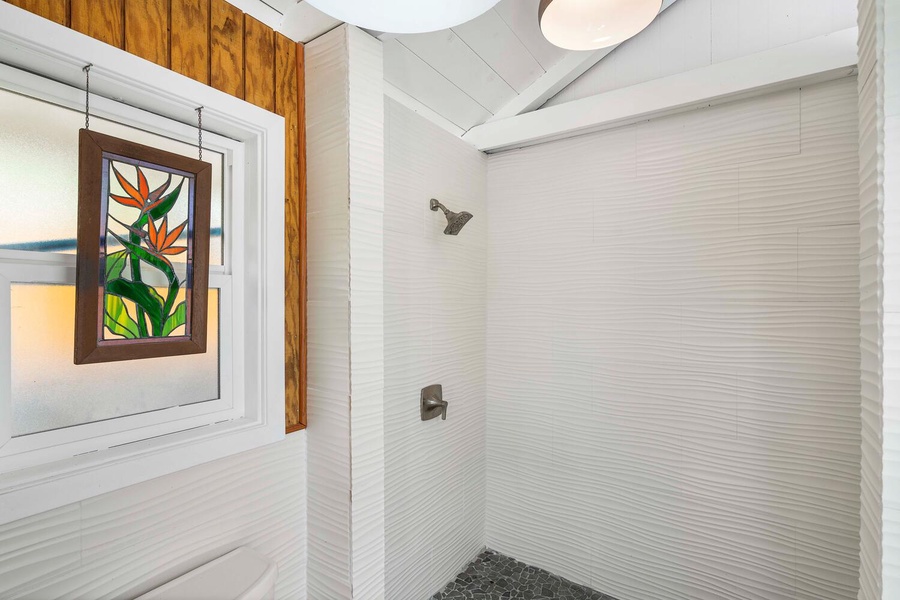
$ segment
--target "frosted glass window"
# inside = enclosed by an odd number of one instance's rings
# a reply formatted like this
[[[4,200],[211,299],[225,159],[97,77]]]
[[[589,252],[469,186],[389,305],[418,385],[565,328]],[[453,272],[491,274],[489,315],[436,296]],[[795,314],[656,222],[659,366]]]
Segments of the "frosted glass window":
[[[0,172],[0,184],[4,197],[0,205],[0,249],[8,249],[74,253],[77,233],[78,130],[85,125],[83,113],[5,90],[0,89]],[[223,249],[224,155],[204,147],[203,160],[213,165],[211,219],[210,264],[223,264]],[[196,146],[92,116],[90,129],[191,157],[196,157]]]
[[[70,285],[12,284],[11,289],[12,360],[11,366],[13,435],[17,436],[210,400],[219,399],[219,290],[210,289],[208,324],[208,351],[204,354],[74,366],[73,357],[75,287]]]

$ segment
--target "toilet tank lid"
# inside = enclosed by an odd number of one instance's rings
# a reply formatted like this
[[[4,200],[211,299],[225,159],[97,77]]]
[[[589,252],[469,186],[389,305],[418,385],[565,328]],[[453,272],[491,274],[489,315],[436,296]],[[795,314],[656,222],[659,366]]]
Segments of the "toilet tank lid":
[[[140,600],[259,600],[266,598],[274,587],[277,571],[275,562],[247,547],[241,547],[188,573],[138,598]]]

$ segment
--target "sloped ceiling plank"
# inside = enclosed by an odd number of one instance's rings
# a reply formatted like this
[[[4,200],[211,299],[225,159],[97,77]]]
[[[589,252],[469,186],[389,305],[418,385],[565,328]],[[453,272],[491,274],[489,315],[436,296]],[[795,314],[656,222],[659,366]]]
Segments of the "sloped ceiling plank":
[[[451,29],[432,33],[405,35],[398,38],[401,43],[491,113],[495,112],[517,95],[515,90],[508,84],[471,48]]]
[[[484,122],[492,113],[466,94],[455,85],[407,48],[396,39],[384,40],[384,76],[386,81],[405,93],[418,100],[462,129],[467,130],[477,124]]]
[[[549,69],[562,59],[568,52],[549,43],[541,33],[537,19],[539,0],[502,0],[494,9],[497,13],[516,35],[545,71]]]
[[[410,110],[420,115],[432,123],[443,129],[455,137],[462,137],[465,131],[447,119],[411,96],[385,81],[384,84],[384,95]]]
[[[538,109],[543,104],[612,52],[613,48],[606,48],[593,52],[570,52],[561,60],[530,86],[493,115],[488,121],[496,121],[512,117]]]
[[[289,38],[302,43],[306,43],[340,25],[340,21],[318,10],[306,2],[298,2],[286,10],[280,31]]]
[[[453,28],[454,32],[475,52],[507,83],[519,94],[546,72],[497,12],[491,10],[478,18]]]
[[[523,91],[500,110],[495,112],[489,122],[511,117],[538,109],[546,102],[581,76],[614,51],[619,45],[593,51],[583,52],[566,52],[562,59],[549,69],[527,89]],[[667,10],[677,0],[664,0],[660,12]],[[656,21],[651,26],[656,26]]]

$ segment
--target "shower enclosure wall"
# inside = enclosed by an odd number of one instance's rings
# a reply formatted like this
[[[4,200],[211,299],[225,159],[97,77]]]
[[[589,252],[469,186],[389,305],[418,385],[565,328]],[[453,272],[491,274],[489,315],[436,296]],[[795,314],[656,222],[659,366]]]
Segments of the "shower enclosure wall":
[[[494,156],[490,158],[488,196],[487,546],[624,600],[787,599],[844,600],[857,597],[859,556],[860,375],[859,370],[859,207],[856,79],[847,78]]]
[[[848,599],[858,586],[859,472],[858,152],[855,78],[851,77],[485,158],[391,99],[386,103],[385,300],[385,537],[387,598],[425,599],[438,589],[484,546],[625,600],[783,598]],[[418,389],[441,382],[449,405],[448,420],[419,421]],[[477,216],[456,238],[440,234],[446,221],[426,208],[431,196]]]
[[[426,600],[451,579],[484,547],[486,410],[485,389],[487,228],[486,211],[487,157],[391,99],[385,101],[384,321],[385,325],[385,598]],[[430,384],[443,384],[443,399],[448,402],[447,418],[422,422],[419,407],[420,389]],[[443,234],[448,223],[442,214],[430,211],[429,198],[438,198],[454,211],[468,211],[476,215],[457,236]]]
[[[858,98],[855,76],[783,91],[487,157],[392,99],[381,100],[378,47],[364,32],[344,26],[308,45],[310,213],[309,597],[426,600],[486,547],[624,600],[850,599],[857,595],[859,568],[860,431]],[[476,216],[455,236],[443,234],[448,221],[428,207],[431,198]],[[421,420],[421,389],[440,383],[448,419]],[[361,177],[383,172],[384,183]]]

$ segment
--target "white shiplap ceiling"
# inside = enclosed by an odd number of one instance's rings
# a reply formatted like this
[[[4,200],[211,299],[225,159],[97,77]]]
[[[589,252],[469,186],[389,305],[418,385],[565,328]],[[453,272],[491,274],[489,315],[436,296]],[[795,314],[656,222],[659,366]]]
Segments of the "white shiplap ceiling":
[[[399,35],[370,31],[384,42],[384,62],[386,89],[388,94],[424,114],[456,135],[462,135],[476,125],[534,110],[611,52],[612,48],[594,52],[568,52],[549,43],[540,32],[537,17],[539,0],[502,0],[497,6],[474,20],[450,29],[425,34]],[[340,22],[325,15],[302,0],[228,0],[296,41],[307,42],[337,26]],[[664,9],[676,0],[664,0]]]
[[[610,53],[615,47],[585,52],[566,51],[549,43],[541,33],[538,21],[538,0],[503,0],[493,9],[471,21],[451,29],[432,33],[396,36],[380,35],[385,44],[385,77],[389,94],[422,112],[429,112],[432,119],[459,135],[478,125],[535,110]],[[662,10],[668,9],[676,0],[663,0]]]
[[[537,18],[539,0],[502,0],[495,8],[469,22],[451,29],[432,33],[396,36],[382,35],[385,45],[385,81],[401,93],[426,106],[463,132],[498,115],[522,94],[526,94],[542,78],[552,75],[554,68],[573,55],[582,60],[594,53],[571,53],[548,43],[540,31]]]
[[[696,103],[668,107],[669,101],[708,84],[719,90],[723,81],[736,85],[734,96],[759,89],[758,69],[777,79],[787,71],[800,78],[816,77],[822,72],[845,74],[846,68],[855,64],[855,45],[846,42],[854,37],[857,0],[662,0],[662,11],[667,11],[639,35],[620,46],[589,52],[569,52],[551,45],[541,34],[537,17],[539,0],[502,0],[493,9],[471,21],[450,29],[425,34],[399,35],[369,31],[384,42],[384,93],[479,149],[491,152],[610,124],[611,115],[636,110],[631,119],[649,118],[645,109],[648,98],[667,106],[666,110],[688,110]],[[301,0],[228,0],[296,41],[309,41],[341,24]],[[698,106],[706,106],[712,98],[706,98]],[[699,78],[701,84],[684,82]],[[665,114],[659,107],[651,114]]]

